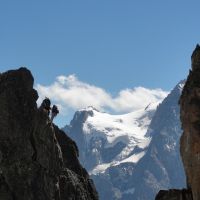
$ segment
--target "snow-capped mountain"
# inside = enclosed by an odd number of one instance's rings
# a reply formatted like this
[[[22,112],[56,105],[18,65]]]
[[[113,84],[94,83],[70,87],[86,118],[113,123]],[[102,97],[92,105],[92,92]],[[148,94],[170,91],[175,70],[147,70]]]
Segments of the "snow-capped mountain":
[[[118,199],[127,200],[131,199],[140,200],[153,200],[156,193],[161,189],[166,189],[166,187],[175,187],[177,188],[185,186],[185,178],[179,152],[179,140],[181,132],[179,117],[179,111],[178,100],[184,83],[180,82],[175,88],[159,106],[160,102],[147,104],[143,109],[123,115],[111,115],[107,113],[103,113],[92,107],[80,110],[75,113],[74,117],[69,126],[66,126],[64,129],[67,134],[76,141],[80,152],[80,160],[85,167],[90,173],[96,185],[101,200],[114,200]]]
[[[143,109],[130,113],[122,115],[112,115],[107,113],[103,113],[91,107],[77,111],[70,125],[65,127],[65,131],[78,143],[79,149],[81,145],[81,148],[85,150],[80,152],[80,157],[82,162],[85,163],[85,167],[90,171],[90,174],[96,174],[105,172],[106,169],[112,166],[116,166],[122,163],[130,162],[132,163],[136,163],[143,157],[150,142],[151,138],[145,135],[150,122],[158,104],[159,103],[153,103],[155,104],[150,104]],[[77,129],[73,129],[79,127],[80,127],[78,135],[82,137],[81,140],[77,138]]]
[[[129,180],[128,184],[130,188],[134,188],[135,190],[134,194],[129,197],[124,199],[147,200],[154,200],[157,192],[162,189],[177,188],[182,188],[186,187],[186,180],[180,155],[180,144],[179,146],[180,137],[182,133],[180,121],[180,109],[178,103],[184,84],[184,81],[181,81],[171,92],[163,101],[158,107],[150,124],[147,133],[152,139],[147,151],[145,155],[138,163],[135,169],[134,174]]]

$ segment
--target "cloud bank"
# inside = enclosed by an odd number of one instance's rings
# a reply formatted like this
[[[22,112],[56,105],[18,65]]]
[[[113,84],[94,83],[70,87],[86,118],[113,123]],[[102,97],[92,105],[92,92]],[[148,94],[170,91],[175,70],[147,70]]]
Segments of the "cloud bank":
[[[126,89],[122,90],[114,97],[108,92],[102,88],[81,81],[74,75],[67,76],[58,76],[55,81],[55,82],[48,86],[46,86],[39,84],[36,85],[36,90],[38,91],[40,99],[39,100],[39,104],[45,96],[50,98],[53,103],[57,104],[60,108],[62,114],[67,114],[68,110],[76,110],[84,108],[90,106],[92,106],[102,111],[111,111],[115,113],[123,113],[130,112],[146,107],[150,103],[161,101],[167,96],[168,92],[164,91],[160,89],[149,89],[142,87],[136,87],[132,89]]]

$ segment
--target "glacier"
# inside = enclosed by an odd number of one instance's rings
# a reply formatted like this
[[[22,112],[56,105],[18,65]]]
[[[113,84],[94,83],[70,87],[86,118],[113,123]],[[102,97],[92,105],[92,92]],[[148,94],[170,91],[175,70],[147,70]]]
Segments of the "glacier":
[[[99,111],[91,106],[77,111],[69,125],[65,126],[64,130],[70,137],[76,141],[80,151],[80,161],[89,172],[95,183],[101,200],[114,200],[118,199],[125,200],[133,199],[138,200],[153,200],[157,192],[161,189],[166,189],[170,187],[180,188],[185,186],[185,176],[179,152],[179,141],[182,131],[180,126],[178,101],[185,81],[181,81],[168,95],[163,101],[151,102],[142,109],[129,113],[118,115],[114,115]]]

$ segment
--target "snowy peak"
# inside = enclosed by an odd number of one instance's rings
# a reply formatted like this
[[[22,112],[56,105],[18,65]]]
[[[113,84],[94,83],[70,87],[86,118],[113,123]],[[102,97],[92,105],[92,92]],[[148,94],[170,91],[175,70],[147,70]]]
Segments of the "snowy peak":
[[[87,139],[87,143],[90,143],[92,141],[98,141],[96,147],[94,144],[92,151],[99,152],[103,144],[104,150],[109,149],[114,149],[117,145],[122,144],[123,148],[120,150],[116,156],[106,162],[103,160],[90,172],[93,174],[104,172],[107,168],[111,166],[115,166],[126,162],[137,163],[139,160],[145,154],[145,150],[148,145],[151,139],[145,136],[147,129],[155,110],[153,106],[149,106],[149,108],[145,110],[145,109],[140,110],[130,113],[123,115],[112,115],[104,113],[95,112],[93,117],[88,117],[87,121],[84,124],[83,129]]]
[[[147,129],[150,123],[154,113],[159,103],[150,103],[142,109],[127,114],[119,115],[113,115],[103,112],[98,111],[98,110],[91,106],[80,110],[75,113],[74,117],[69,126],[66,130],[72,138],[76,140],[81,138],[81,141],[77,142],[81,147],[80,149],[85,149],[81,156],[82,163],[86,163],[86,168],[91,171],[92,174],[100,173],[104,171],[111,166],[115,166],[127,162],[136,163],[144,156],[146,149],[150,142],[151,138],[146,136]],[[89,161],[88,159],[93,159],[93,161]]]
[[[78,122],[79,124],[83,124],[87,119],[90,115],[91,118],[94,114],[94,110],[96,112],[98,112],[98,110],[92,107],[87,107],[87,108],[79,110],[76,112],[75,113],[73,118],[70,123],[70,126],[72,126]]]
[[[133,136],[142,137],[145,135],[147,126],[149,125],[151,118],[157,106],[157,104],[153,104],[155,105],[149,105],[148,108],[142,109],[137,111],[122,115],[113,115],[106,113],[102,113],[94,110],[92,111],[93,115],[88,115],[87,119],[84,123],[83,128],[85,134],[89,137],[93,136],[97,137],[97,132],[99,136],[105,136],[107,139],[108,144],[112,144],[115,140],[116,138],[124,135],[128,137],[129,136]]]
[[[85,108],[79,110],[79,112],[90,112],[92,111],[101,112],[93,106],[89,106]]]
[[[179,153],[179,140],[181,131],[178,100],[186,81],[180,81],[172,91],[167,96],[163,101],[145,103],[142,109],[122,115],[113,115],[101,112],[94,108],[90,107],[77,111],[67,132],[77,143],[80,150],[80,160],[91,175],[94,180],[99,192],[101,199],[121,199],[125,200],[132,199],[153,200],[158,190],[170,186],[174,186],[179,187],[184,185],[184,175]],[[171,164],[173,162],[173,168]]]

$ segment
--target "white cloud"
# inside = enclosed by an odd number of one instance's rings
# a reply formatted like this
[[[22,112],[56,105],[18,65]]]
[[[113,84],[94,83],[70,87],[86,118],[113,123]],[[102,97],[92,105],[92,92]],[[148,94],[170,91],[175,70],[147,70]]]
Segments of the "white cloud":
[[[68,76],[58,76],[53,84],[48,86],[44,86],[39,84],[36,85],[36,88],[39,94],[40,98],[39,102],[46,96],[48,97],[55,103],[59,106],[63,114],[69,110],[75,110],[87,107],[88,106],[93,106],[100,110],[111,110],[116,113],[120,113],[129,112],[142,108],[146,107],[150,103],[157,102],[163,100],[166,96],[169,93],[160,89],[149,89],[142,87],[136,87],[132,89],[125,89],[120,91],[116,97],[114,97],[102,88],[82,82],[74,75],[70,75]]]

